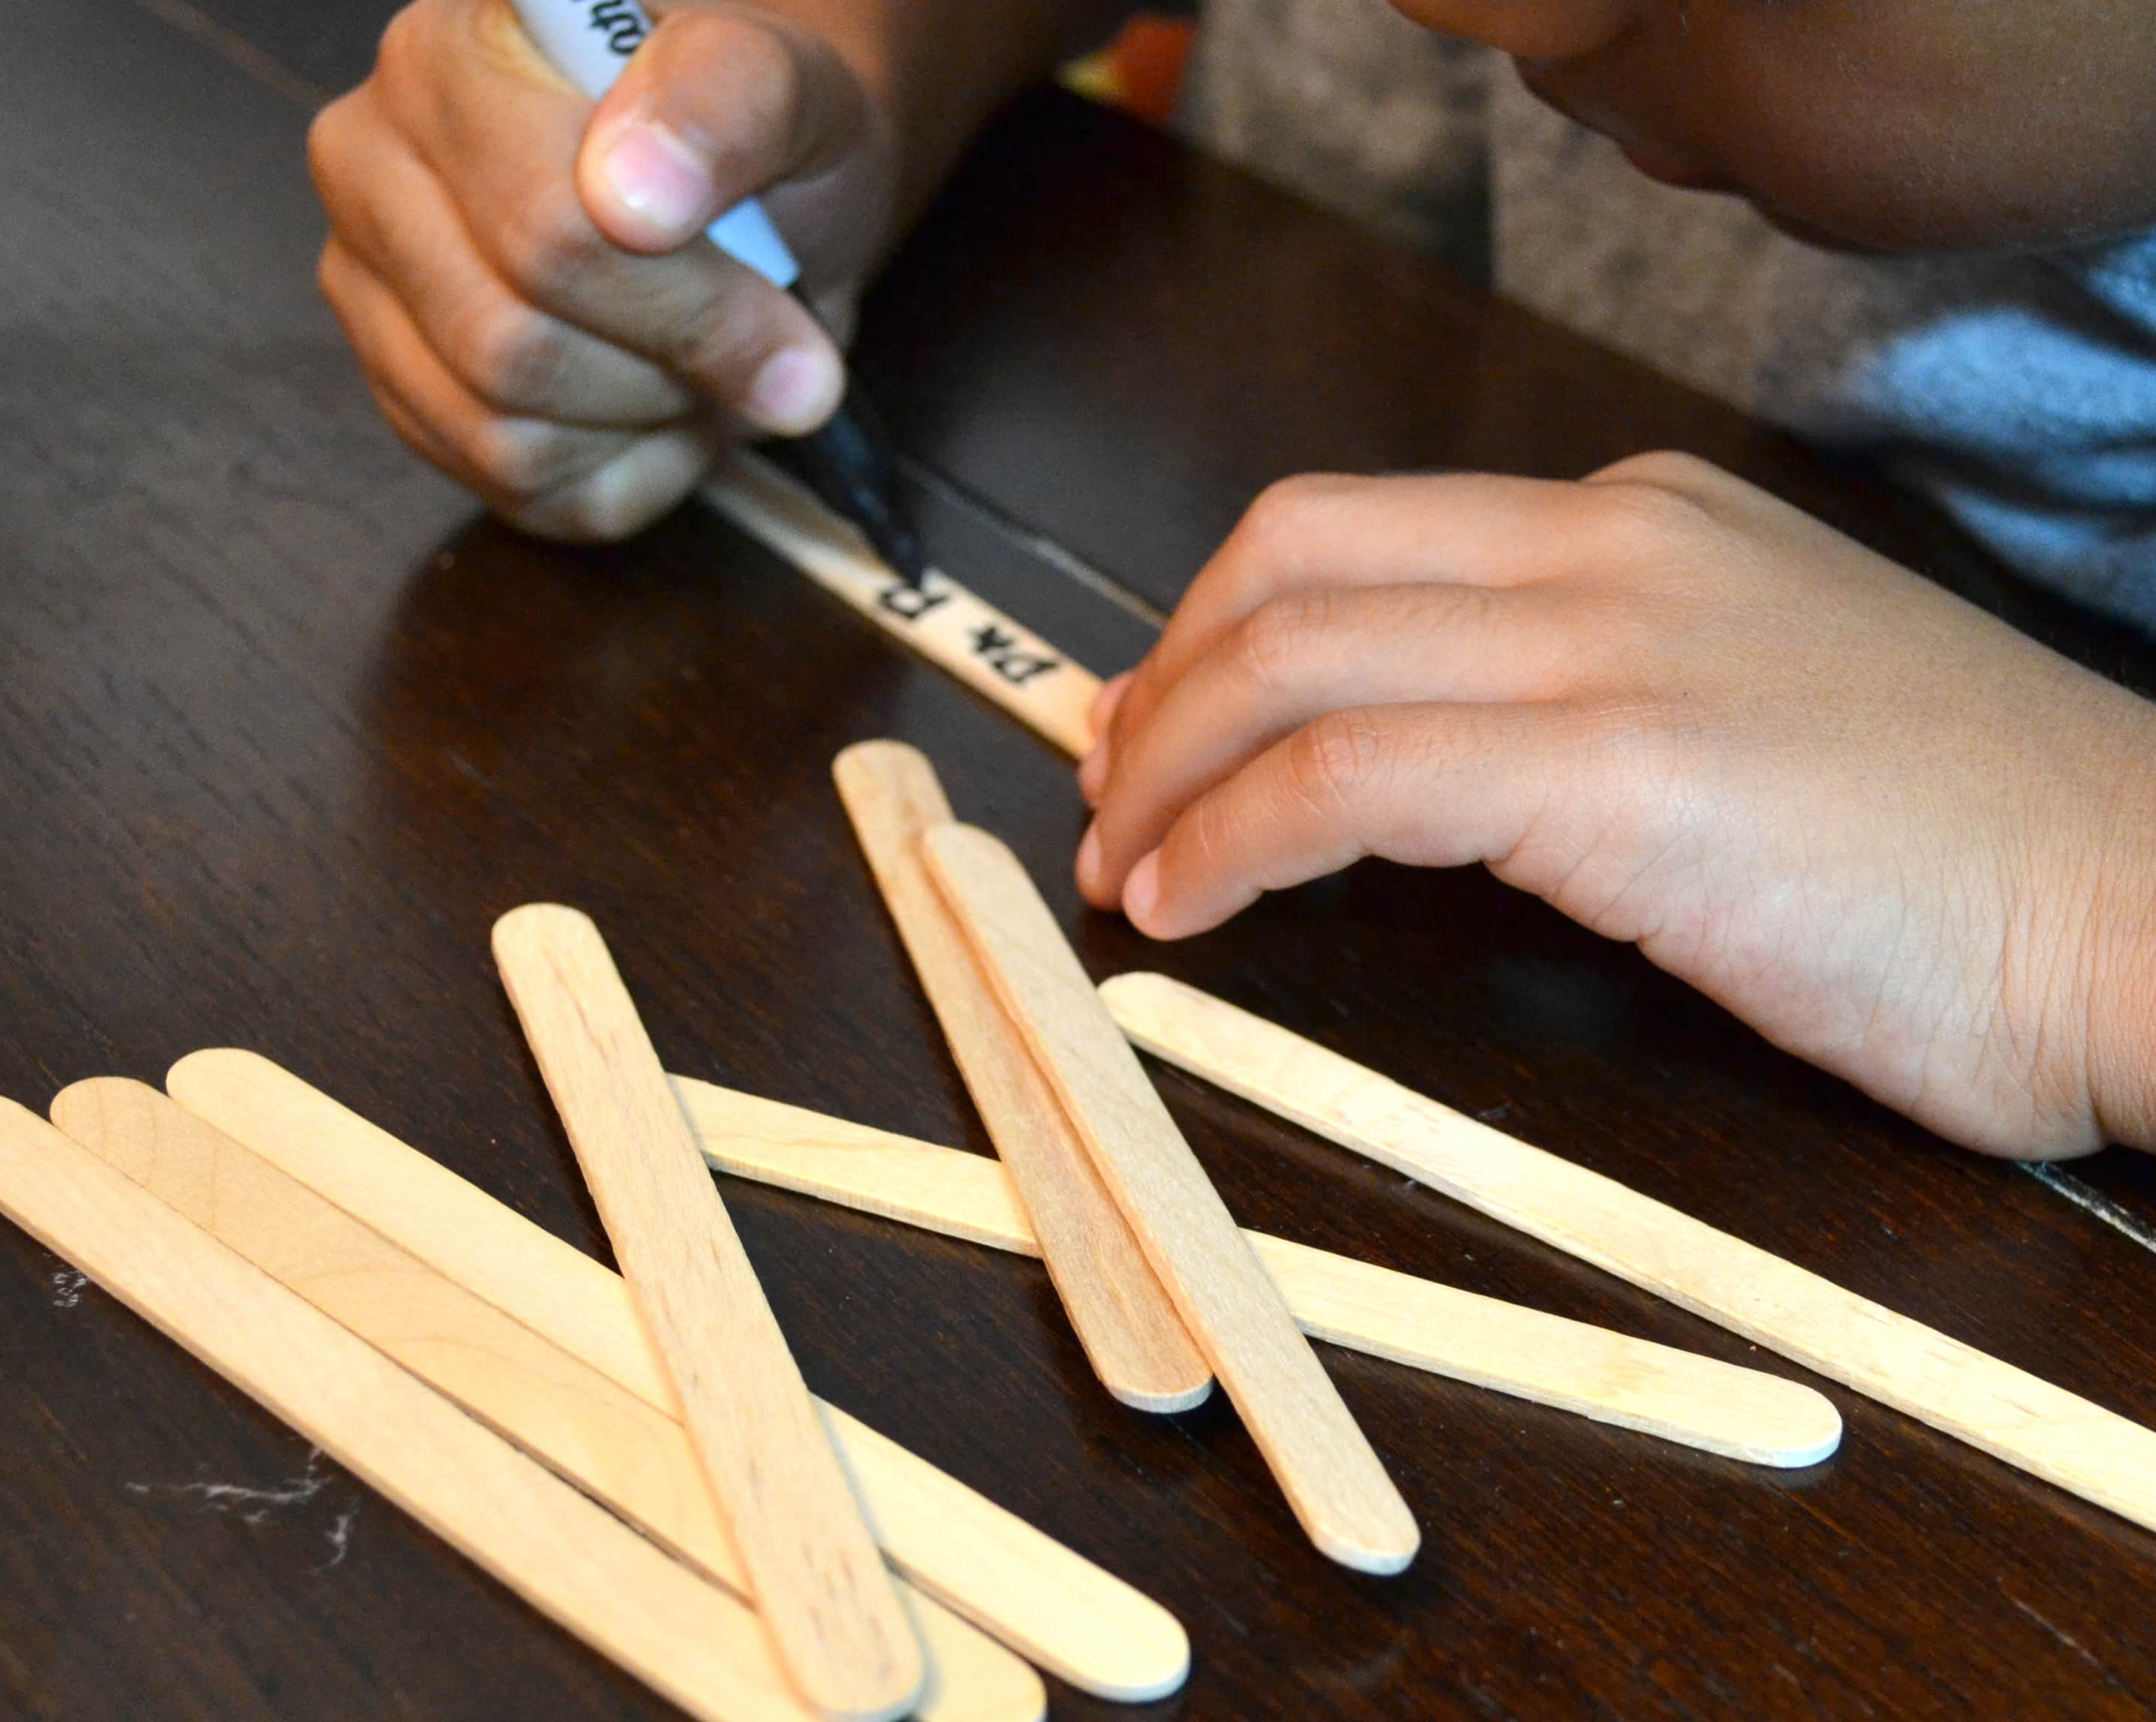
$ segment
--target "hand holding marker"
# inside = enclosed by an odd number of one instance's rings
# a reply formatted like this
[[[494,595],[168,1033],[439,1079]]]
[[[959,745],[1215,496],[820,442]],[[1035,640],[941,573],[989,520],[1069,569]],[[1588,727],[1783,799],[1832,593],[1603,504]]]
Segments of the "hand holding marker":
[[[862,392],[850,384],[837,411],[823,428],[800,439],[798,445],[812,483],[824,500],[857,525],[880,555],[911,584],[918,586],[927,569],[920,541],[896,502],[895,473]],[[652,28],[637,0],[511,0],[532,41],[556,69],[594,100],[604,95]],[[709,239],[731,256],[807,304],[799,290],[800,267],[759,202],[748,198],[719,216],[706,230]]]

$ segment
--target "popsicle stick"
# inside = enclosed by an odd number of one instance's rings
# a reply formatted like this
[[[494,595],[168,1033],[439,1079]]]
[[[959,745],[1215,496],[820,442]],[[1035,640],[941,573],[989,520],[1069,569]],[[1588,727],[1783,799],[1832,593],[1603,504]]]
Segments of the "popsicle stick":
[[[1408,1365],[1748,1462],[1784,1468],[1817,1464],[1839,1447],[1842,1421],[1830,1401],[1807,1385],[1689,1352],[1650,1343],[1249,1230],[1245,1234],[1306,1334]],[[995,1159],[895,1135],[676,1075],[672,1081],[708,1162],[724,1171],[1000,1249],[1037,1256],[1039,1243],[1008,1169]]]
[[[2156,1433],[1609,1180],[1496,1131],[1262,1019],[1163,976],[1132,973],[1106,981],[1100,990],[1127,1034],[1142,1047],[1188,1071],[2001,1459],[2145,1526],[2156,1529]]]
[[[1152,1412],[1188,1410],[1210,1391],[1212,1375],[1053,1092],[1039,1070],[925,868],[918,844],[927,828],[951,821],[952,813],[930,762],[912,747],[880,739],[849,747],[834,762],[834,777],[863,850],[985,1125],[1026,1206],[1053,1284],[1097,1376],[1119,1401]]]
[[[1363,1571],[1397,1573],[1411,1561],[1420,1537],[1407,1507],[1097,996],[1052,915],[1014,856],[993,835],[966,825],[935,827],[922,840],[928,866],[1006,1008],[1086,1145],[1102,1176],[1313,1543],[1329,1557]]]
[[[751,1590],[788,1668],[815,1709],[842,1722],[878,1722],[904,1714],[921,1692],[926,1672],[917,1639],[892,1588],[846,1477],[606,947],[588,916],[557,904],[526,904],[495,922],[492,943],[501,976],[585,1176],[638,1309],[679,1399],[685,1426],[752,1581]]]
[[[1038,1238],[1008,1167],[995,1158],[947,1148],[675,1073],[670,1079],[707,1164],[723,1171],[996,1249],[1038,1256]]]
[[[886,632],[1016,717],[1073,758],[1083,754],[1091,746],[1090,711],[1101,684],[1099,678],[937,569],[929,571],[916,590],[876,556],[854,527],[832,512],[811,492],[763,458],[744,450],[736,452],[703,490],[704,497],[729,519]]]
[[[52,1119],[64,1133],[244,1258],[734,1593],[747,1596],[747,1579],[680,1422],[421,1262],[152,1087],[124,1078],[94,1078],[64,1089],[52,1103]],[[916,1591],[908,1600],[935,1654],[937,1684],[916,1713],[927,1722],[1032,1722],[1045,1711],[1045,1691],[1028,1665],[930,1598]]]
[[[274,1063],[252,1052],[219,1048],[187,1056],[168,1072],[167,1090],[180,1103],[405,1250],[648,1402],[678,1416],[674,1398],[619,1275]],[[819,1402],[891,1559],[921,1588],[1047,1670],[1096,1695],[1133,1702],[1161,1698],[1181,1687],[1188,1672],[1188,1641],[1173,1617],[1149,1598],[833,1405]]]
[[[126,1177],[14,1103],[0,1099],[0,1211],[549,1617],[704,1722],[803,1722],[807,1717],[754,1614],[743,1602],[682,1565]]]

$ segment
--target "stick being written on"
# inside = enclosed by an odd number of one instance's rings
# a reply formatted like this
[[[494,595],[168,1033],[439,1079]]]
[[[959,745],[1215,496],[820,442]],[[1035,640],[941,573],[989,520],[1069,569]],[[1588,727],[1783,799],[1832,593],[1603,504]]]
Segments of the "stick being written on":
[[[704,496],[726,517],[880,627],[1017,717],[1075,758],[1091,747],[1090,712],[1101,685],[1099,678],[939,571],[931,568],[916,589],[876,557],[856,530],[828,510],[812,493],[761,456],[737,451],[705,488]]]

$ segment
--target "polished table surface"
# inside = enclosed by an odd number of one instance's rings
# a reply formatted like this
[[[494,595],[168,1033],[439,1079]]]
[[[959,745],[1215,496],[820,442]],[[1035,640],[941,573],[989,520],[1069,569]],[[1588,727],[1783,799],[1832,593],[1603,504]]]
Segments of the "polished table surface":
[[[2116,1150],[2052,1180],[1953,1150],[1784,1056],[1645,964],[1486,879],[1363,866],[1170,949],[1076,903],[1067,863],[1083,815],[1064,760],[696,507],[619,549],[572,552],[516,537],[402,454],[377,420],[311,280],[321,226],[300,162],[307,102],[361,75],[381,12],[227,0],[91,0],[40,13],[0,66],[0,1091],[40,1109],[63,1082],[100,1072],[152,1078],[190,1048],[237,1043],[273,1056],[586,1249],[606,1248],[488,959],[490,921],[521,900],[562,898],[598,918],[671,1067],[938,1141],[988,1145],[847,833],[827,772],[844,744],[894,734],[934,757],[960,812],[1008,837],[1040,880],[1092,971],[1159,966],[2132,1416],[2156,1421],[2156,1191],[2145,1160]],[[1810,1471],[1761,1472],[1328,1348],[1322,1354],[1425,1527],[1421,1560],[1394,1581],[1352,1576],[1309,1549],[1227,1409],[1147,1420],[1097,1391],[1036,1266],[728,1180],[724,1190],[811,1384],[1172,1606],[1196,1651],[1176,1717],[2070,1717],[2144,1714],[2156,1698],[2156,1538],[1835,1386],[1846,1444]],[[932,548],[949,568],[1100,671],[1125,665],[1255,488],[1292,469],[1471,465],[1568,475],[1648,445],[1685,446],[1774,485],[2144,686],[2150,654],[2004,582],[1922,513],[1745,422],[1291,201],[1070,99],[1041,93],[1005,118],[896,263],[869,310],[862,359],[902,440]],[[39,1719],[627,1719],[671,1714],[15,1231],[0,1232],[0,1714]],[[1724,1333],[1171,1072],[1168,1101],[1245,1223],[1635,1334],[1802,1376]],[[1055,1688],[1054,1714],[1105,1717],[1116,1708]]]

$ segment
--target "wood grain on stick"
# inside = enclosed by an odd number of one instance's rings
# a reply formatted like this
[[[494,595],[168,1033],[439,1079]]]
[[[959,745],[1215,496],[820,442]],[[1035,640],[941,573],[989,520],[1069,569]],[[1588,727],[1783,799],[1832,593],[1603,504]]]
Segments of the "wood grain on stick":
[[[653,1406],[678,1418],[674,1396],[618,1274],[271,1061],[251,1052],[218,1048],[183,1057],[167,1075],[167,1089],[181,1104],[406,1251]],[[1163,1697],[1182,1685],[1188,1670],[1188,1641],[1173,1617],[1149,1598],[836,1406],[819,1402],[890,1558],[915,1584],[1038,1664],[1086,1691],[1133,1702]]]
[[[1838,1447],[1842,1422],[1830,1401],[1803,1384],[1468,1292],[1253,1231],[1245,1233],[1306,1334],[1353,1349],[1738,1460],[1784,1468],[1815,1464]],[[1037,1256],[1040,1246],[1008,1169],[989,1157],[937,1146],[678,1076],[672,1080],[708,1161],[721,1170],[998,1248]]]
[[[803,1722],[808,1717],[750,1607],[659,1548],[85,1149],[11,1101],[0,1100],[0,1211],[543,1613],[704,1722]]]
[[[1147,1411],[1179,1411],[1203,1401],[1211,1389],[1212,1375],[1052,1089],[1040,1072],[926,868],[919,841],[928,828],[951,822],[952,814],[930,762],[915,748],[883,739],[850,746],[835,759],[834,776],[859,840],[984,1123],[1024,1201],[1054,1286],[1097,1376],[1118,1401]]]
[[[2156,1433],[1609,1179],[1508,1136],[1238,1007],[1158,974],[1128,974],[1106,981],[1100,991],[1129,1038],[1149,1051],[1336,1142],[2026,1471],[2148,1527],[2156,1529]]]
[[[685,1425],[751,1580],[752,1593],[784,1663],[814,1707],[830,1718],[869,1722],[901,1715],[921,1694],[926,1673],[921,1647],[880,1559],[845,1473],[684,1119],[633,1002],[594,924],[579,911],[545,903],[525,905],[495,922],[492,943],[502,978],[579,1162],[634,1301],[678,1398]]]
[[[126,1078],[96,1078],[72,1085],[54,1100],[51,1116],[62,1130],[211,1235],[564,1478],[738,1595],[747,1596],[748,1582],[680,1421],[433,1268],[156,1089]],[[933,1653],[936,1679],[916,1713],[925,1722],[1031,1722],[1045,1711],[1045,1691],[1025,1663],[925,1595],[908,1598]]]
[[[1363,1571],[1395,1573],[1411,1562],[1420,1537],[1407,1506],[1100,1000],[1046,904],[1013,853],[988,833],[951,824],[932,830],[922,840],[930,869],[1009,1012],[1308,1534],[1327,1556]]]
[[[738,450],[703,490],[704,497],[723,514],[876,625],[1012,714],[1075,758],[1091,746],[1091,708],[1101,685],[1098,677],[936,568],[914,589],[876,556],[856,529],[826,507],[814,494],[760,455]]]

